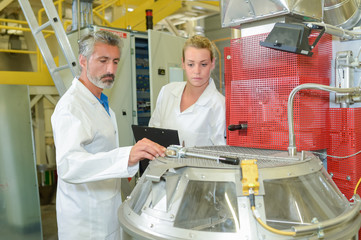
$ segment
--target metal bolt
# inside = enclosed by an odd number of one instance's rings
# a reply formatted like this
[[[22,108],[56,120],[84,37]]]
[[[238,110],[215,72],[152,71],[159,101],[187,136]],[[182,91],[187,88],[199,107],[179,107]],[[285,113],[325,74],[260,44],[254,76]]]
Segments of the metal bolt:
[[[334,175],[331,171],[330,173],[331,179]]]
[[[229,60],[231,59],[231,55],[227,55],[226,59],[227,57],[227,60]]]
[[[351,177],[349,176],[348,176],[345,178],[349,181],[351,181]]]

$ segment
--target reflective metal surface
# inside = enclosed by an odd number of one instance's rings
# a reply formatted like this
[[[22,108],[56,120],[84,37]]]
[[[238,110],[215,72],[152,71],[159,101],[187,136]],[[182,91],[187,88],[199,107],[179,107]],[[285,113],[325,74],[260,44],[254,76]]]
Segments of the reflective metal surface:
[[[238,26],[241,24],[286,15],[291,15],[295,17],[299,16],[302,19],[322,21],[323,11],[323,1],[319,0],[250,0],[246,1],[232,0],[223,0],[221,3],[221,9],[222,27],[229,27]]]
[[[221,155],[238,157],[242,163],[255,159],[258,167],[257,175],[244,165],[240,166],[228,165],[211,160],[190,157],[184,158],[158,158],[151,163],[137,184],[133,192],[121,206],[118,213],[119,219],[124,231],[124,239],[249,239],[291,239],[287,236],[271,232],[257,223],[252,211],[252,198],[245,189],[246,185],[245,180],[255,177],[259,185],[255,191],[254,205],[262,220],[268,226],[293,235],[292,239],[316,239],[322,235],[324,239],[351,239],[356,236],[361,224],[361,218],[360,213],[361,203],[357,194],[355,201],[350,203],[338,189],[323,167],[322,162],[311,153],[302,152],[290,158],[286,151],[269,150],[222,146],[215,147],[188,148],[187,151],[217,156]]]
[[[360,0],[324,0],[324,22],[334,26],[341,27],[345,29],[350,29],[356,25],[360,21],[361,17],[361,11]]]

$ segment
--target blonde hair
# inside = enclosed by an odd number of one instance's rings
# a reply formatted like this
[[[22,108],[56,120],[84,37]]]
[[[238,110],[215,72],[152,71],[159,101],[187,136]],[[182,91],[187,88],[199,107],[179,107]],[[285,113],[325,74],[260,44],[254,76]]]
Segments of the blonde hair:
[[[186,40],[186,41],[184,45],[182,53],[183,60],[184,62],[185,56],[185,52],[188,47],[193,47],[199,49],[208,49],[210,52],[210,57],[212,62],[215,57],[215,49],[213,43],[207,38],[199,35],[195,35]]]

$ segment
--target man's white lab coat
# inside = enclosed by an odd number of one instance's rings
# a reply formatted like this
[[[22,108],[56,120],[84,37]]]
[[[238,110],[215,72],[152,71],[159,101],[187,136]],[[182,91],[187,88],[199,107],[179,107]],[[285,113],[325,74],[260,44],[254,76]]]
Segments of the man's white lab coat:
[[[225,97],[218,92],[212,78],[210,78],[209,83],[207,87],[199,98],[196,103],[195,103],[183,112],[180,111],[181,98],[186,84],[186,82],[174,82],[163,86],[158,96],[156,107],[150,119],[149,126],[170,129],[178,130],[181,145],[184,141],[185,147],[201,146],[222,145],[226,144],[225,136],[226,126],[226,121],[225,117],[226,113],[225,104]]]
[[[122,178],[132,176],[138,171],[138,165],[128,168],[128,160],[131,147],[119,148],[118,131],[114,112],[110,108],[110,116],[97,99],[78,79],[74,79],[72,85],[59,101],[51,118],[56,149],[56,153],[58,180],[56,203],[59,240],[100,239],[120,239],[120,227],[117,216],[117,212],[121,202],[120,183]]]

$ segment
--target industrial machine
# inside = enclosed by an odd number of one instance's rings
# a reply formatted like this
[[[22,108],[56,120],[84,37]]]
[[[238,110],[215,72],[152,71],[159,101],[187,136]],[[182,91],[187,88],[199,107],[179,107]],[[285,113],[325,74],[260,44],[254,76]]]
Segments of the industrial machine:
[[[350,203],[336,186],[324,168],[321,161],[313,154],[304,151],[295,156],[291,157],[284,151],[224,146],[213,146],[215,147],[187,148],[188,157],[164,158],[158,158],[151,163],[131,194],[119,209],[119,219],[123,228],[124,239],[253,239],[354,239],[361,225],[361,217],[360,213],[361,203],[357,194]],[[240,159],[240,164],[234,165],[222,163],[216,160],[220,155]]]
[[[178,146],[169,146],[166,158],[160,157],[151,163],[131,194],[119,209],[119,219],[123,229],[124,239],[278,239],[357,239],[361,223],[360,209],[361,205],[357,188],[361,174],[359,137],[361,133],[359,116],[360,86],[357,82],[356,69],[360,68],[359,53],[355,59],[351,53],[359,48],[360,33],[351,29],[360,25],[360,1],[270,1],[264,0],[236,1],[222,1],[222,27],[240,28],[241,37],[232,39],[230,47],[224,49],[227,122],[227,146],[216,146],[184,149]],[[287,27],[289,30],[278,30],[275,35],[267,39],[274,27]],[[285,31],[289,31],[286,37],[280,35]],[[279,21],[286,24],[274,24]]]

